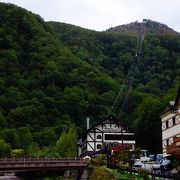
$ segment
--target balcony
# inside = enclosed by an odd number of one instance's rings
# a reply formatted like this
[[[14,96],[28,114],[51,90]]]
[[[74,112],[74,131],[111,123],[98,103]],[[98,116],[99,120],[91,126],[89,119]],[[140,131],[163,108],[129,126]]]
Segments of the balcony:
[[[166,150],[167,155],[168,154],[171,154],[178,155],[179,157],[180,153],[180,137],[174,137],[173,140],[173,144],[170,145],[166,147],[167,152]]]

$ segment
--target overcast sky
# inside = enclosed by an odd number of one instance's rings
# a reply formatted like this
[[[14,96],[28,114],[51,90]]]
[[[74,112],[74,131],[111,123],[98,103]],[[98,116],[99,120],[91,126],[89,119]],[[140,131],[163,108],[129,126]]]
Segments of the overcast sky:
[[[45,21],[55,21],[68,23],[95,30],[101,31],[119,25],[125,24],[136,21],[136,20],[140,22],[144,19],[149,19],[163,23],[167,25],[180,33],[180,0],[0,0],[0,2],[9,2],[15,4],[33,12],[40,15]]]

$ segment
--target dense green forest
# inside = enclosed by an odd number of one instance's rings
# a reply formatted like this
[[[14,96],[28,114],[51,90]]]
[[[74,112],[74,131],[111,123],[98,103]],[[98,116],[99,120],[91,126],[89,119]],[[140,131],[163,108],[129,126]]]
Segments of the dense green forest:
[[[92,124],[102,121],[108,113],[128,72],[129,68],[133,62],[136,49],[137,38],[133,33],[129,34],[113,32],[98,32],[62,23],[54,22],[45,22],[41,17],[21,8],[11,4],[0,3],[0,126],[0,156],[14,155],[23,154],[25,156],[74,156],[74,148],[76,143],[71,143],[71,147],[70,152],[63,151],[58,147],[65,142],[77,141],[78,136],[80,137],[84,131],[86,125],[85,122],[86,117],[89,116]],[[137,142],[142,148],[146,148],[154,152],[161,151],[161,127],[159,115],[167,105],[168,101],[175,98],[180,78],[180,36],[172,34],[152,34],[146,36],[144,41],[139,66],[134,81],[132,90],[129,97],[126,111],[122,120],[131,126],[137,134]],[[118,104],[117,112],[122,104]]]

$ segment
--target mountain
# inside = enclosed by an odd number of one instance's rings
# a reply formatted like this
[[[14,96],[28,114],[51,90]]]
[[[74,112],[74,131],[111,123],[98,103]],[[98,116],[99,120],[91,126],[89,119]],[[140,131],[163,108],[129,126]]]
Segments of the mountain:
[[[129,67],[133,61],[136,49],[137,38],[134,34],[107,32],[99,32],[88,30],[75,26],[62,23],[54,22],[49,22],[56,36],[63,45],[68,47],[74,55],[80,58],[99,69],[102,73],[102,71],[109,74],[112,78],[118,80],[118,82],[122,83],[127,74]],[[155,94],[160,94],[168,90],[172,84],[178,81],[179,75],[179,62],[180,40],[180,36],[176,34],[145,34],[145,39],[143,43],[143,47],[141,55],[141,59],[136,75],[134,82],[134,87],[140,89],[144,92]]]
[[[173,29],[168,27],[167,25],[154,21],[148,19],[147,21],[146,19],[146,34],[170,34],[175,35],[180,34],[174,30]],[[142,23],[135,21],[137,22],[128,23],[130,24],[122,25],[118,26],[107,29],[107,32],[119,32],[130,33],[134,34],[132,33],[138,34],[139,31],[141,27]]]
[[[47,146],[51,147],[54,145],[62,132],[72,127],[76,127],[79,137],[84,132],[85,126],[85,120],[88,115],[91,119],[91,124],[102,120],[106,117],[110,110],[122,85],[130,67],[134,61],[137,40],[136,36],[130,34],[109,32],[101,32],[93,31],[64,23],[54,22],[45,22],[40,16],[21,8],[11,4],[0,3],[0,110],[0,138],[11,146],[11,148],[24,148],[27,154],[35,149],[34,144],[40,149]],[[127,102],[124,115],[122,120],[127,122],[129,126],[133,127],[137,133],[140,132],[138,142],[142,145],[155,151],[161,147],[160,134],[160,120],[159,115],[169,97],[169,93],[164,101],[163,98],[169,90],[174,89],[179,82],[180,78],[180,35],[172,34],[147,34],[143,43],[140,61],[136,71],[130,95]],[[125,86],[125,91],[123,91],[115,112],[117,114],[121,107],[122,100],[125,96],[128,86]],[[153,141],[153,143],[147,143]]]

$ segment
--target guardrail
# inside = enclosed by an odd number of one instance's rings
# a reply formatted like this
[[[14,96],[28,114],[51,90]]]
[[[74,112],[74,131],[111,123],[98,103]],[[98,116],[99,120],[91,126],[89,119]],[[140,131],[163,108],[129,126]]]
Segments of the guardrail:
[[[178,180],[180,179],[180,174],[178,173],[171,173],[167,171],[158,171],[154,170],[150,171],[147,170],[146,175],[147,175],[153,179],[157,178],[161,178],[165,179],[165,178],[169,179]],[[113,169],[119,169],[120,171],[132,174],[140,174],[140,175],[142,174],[141,170],[137,170],[134,168],[130,169],[132,168],[129,168],[123,169],[116,165],[110,165],[110,164],[106,167]]]

